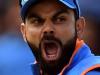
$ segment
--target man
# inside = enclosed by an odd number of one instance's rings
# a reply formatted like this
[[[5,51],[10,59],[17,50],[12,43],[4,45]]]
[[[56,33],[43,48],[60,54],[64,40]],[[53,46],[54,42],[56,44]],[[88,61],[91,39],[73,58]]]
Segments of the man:
[[[25,41],[27,42],[36,58],[36,64],[35,62],[32,66],[33,70],[33,75],[74,75],[100,75],[100,58],[93,55],[90,50],[88,46],[86,45],[82,39],[82,34],[84,29],[85,23],[85,21],[83,17],[80,17],[80,13],[78,3],[76,0],[21,0],[21,15],[23,22],[21,25],[21,30]]]

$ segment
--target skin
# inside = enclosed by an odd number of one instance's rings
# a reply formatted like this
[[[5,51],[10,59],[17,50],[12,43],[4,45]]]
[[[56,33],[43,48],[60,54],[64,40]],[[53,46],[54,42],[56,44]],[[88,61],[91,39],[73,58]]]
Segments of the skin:
[[[36,60],[41,63],[43,64],[41,69],[44,71],[46,70],[46,72],[47,75],[51,74],[54,75],[60,72],[65,65],[66,64],[67,64],[70,58],[72,53],[73,53],[76,41],[76,37],[77,38],[81,40],[82,35],[85,23],[84,18],[82,17],[78,18],[80,19],[75,20],[75,15],[73,10],[68,8],[60,3],[57,2],[53,0],[49,1],[46,1],[44,0],[44,3],[43,1],[34,6],[31,6],[28,11],[26,17],[25,22],[21,24],[21,29],[24,39],[29,45],[36,57]],[[44,38],[44,35],[51,37],[52,36],[60,40],[61,44],[60,45],[57,41],[58,48],[61,50],[58,50],[58,56],[54,58],[50,58],[46,56],[44,49],[42,45],[42,43],[45,42],[41,40]],[[56,67],[60,64],[62,64],[62,66],[60,67]],[[64,53],[63,47],[67,47],[65,48],[65,52]],[[62,58],[65,57],[66,60],[62,60]],[[47,68],[44,67],[45,65],[49,67]],[[63,61],[61,63],[60,60],[61,60]],[[71,47],[73,48],[69,48],[69,46]],[[67,63],[63,62],[66,61]],[[41,56],[39,57],[39,54]],[[66,56],[62,56],[63,55],[64,55]],[[41,58],[42,59],[38,59],[40,58]],[[60,70],[55,70],[58,69]],[[49,69],[47,70],[45,69]],[[51,68],[51,72],[50,70]],[[39,53],[40,51],[40,54]],[[64,54],[65,53],[67,54]]]

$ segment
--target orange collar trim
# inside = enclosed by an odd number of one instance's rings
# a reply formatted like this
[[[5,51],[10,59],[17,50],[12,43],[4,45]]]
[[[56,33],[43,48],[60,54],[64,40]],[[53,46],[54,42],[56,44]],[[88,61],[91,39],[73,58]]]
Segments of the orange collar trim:
[[[84,71],[81,75],[87,75],[85,74],[92,70],[98,68],[100,68],[100,64],[97,64],[93,66]]]
[[[75,49],[72,55],[68,64],[64,67],[59,75],[63,75],[63,73],[68,66],[70,66],[71,63],[76,53],[78,52],[79,48],[81,48],[81,47],[84,43],[84,41],[82,40],[77,39]]]

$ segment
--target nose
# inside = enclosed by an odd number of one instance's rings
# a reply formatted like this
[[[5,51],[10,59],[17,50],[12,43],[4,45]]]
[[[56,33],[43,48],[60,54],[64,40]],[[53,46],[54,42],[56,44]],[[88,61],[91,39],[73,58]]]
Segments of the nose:
[[[46,22],[48,23],[45,23],[43,30],[43,34],[46,35],[54,35],[55,30],[54,25],[50,22]]]

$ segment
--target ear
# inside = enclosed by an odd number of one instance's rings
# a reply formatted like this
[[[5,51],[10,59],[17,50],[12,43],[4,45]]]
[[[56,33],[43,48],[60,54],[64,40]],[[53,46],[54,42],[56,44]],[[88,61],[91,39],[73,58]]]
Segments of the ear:
[[[77,37],[80,41],[82,38],[85,25],[85,21],[84,17],[80,17],[76,22],[76,27],[77,33]]]
[[[25,24],[23,23],[21,23],[21,25],[20,29],[23,36],[25,43],[26,41],[26,33]]]

